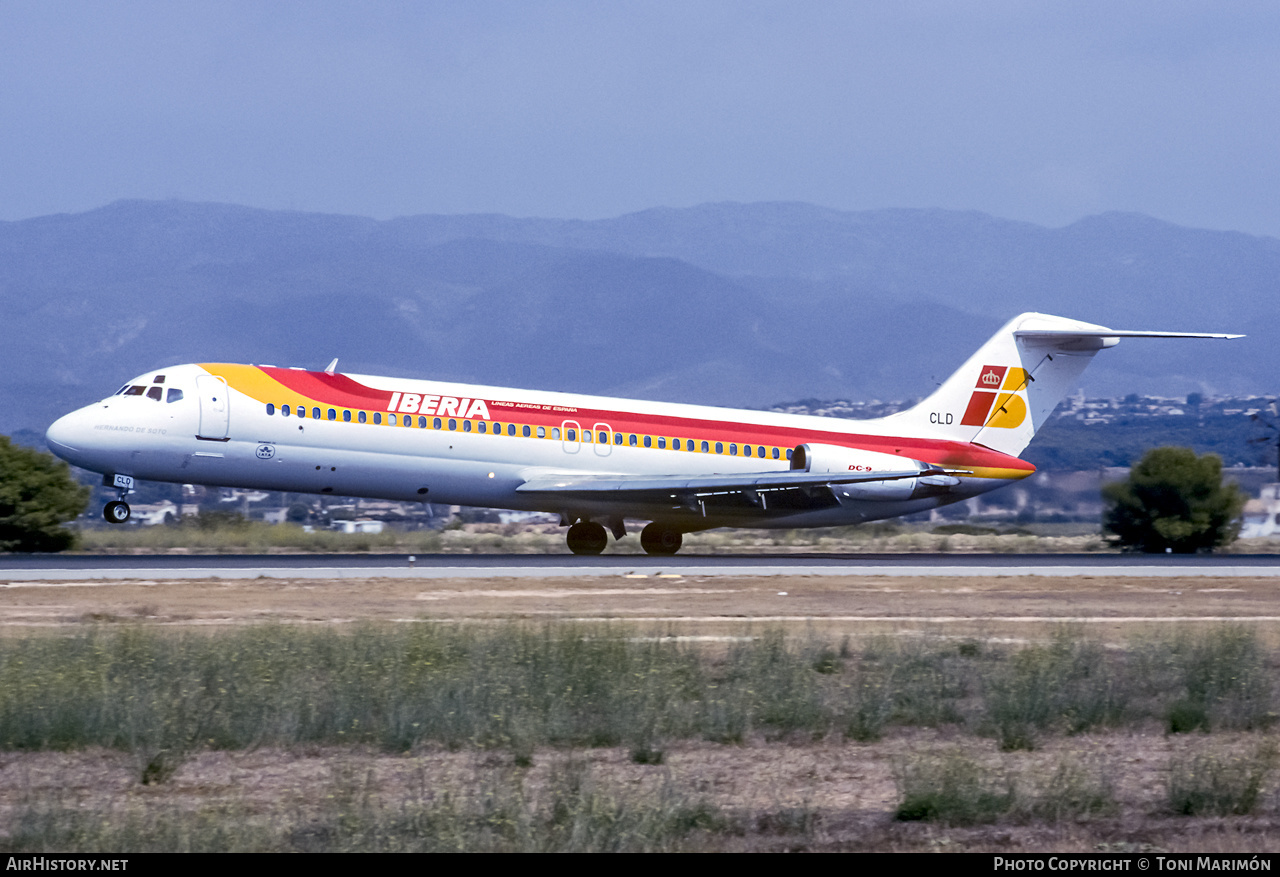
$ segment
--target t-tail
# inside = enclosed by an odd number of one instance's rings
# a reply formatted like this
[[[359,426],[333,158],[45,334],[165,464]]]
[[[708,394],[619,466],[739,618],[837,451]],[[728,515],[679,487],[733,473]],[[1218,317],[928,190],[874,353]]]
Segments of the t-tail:
[[[978,444],[1017,457],[1071,389],[1096,352],[1116,345],[1123,338],[1239,338],[1243,335],[1120,330],[1050,315],[1024,312],[1007,323],[933,394],[911,409],[886,418],[907,434]]]

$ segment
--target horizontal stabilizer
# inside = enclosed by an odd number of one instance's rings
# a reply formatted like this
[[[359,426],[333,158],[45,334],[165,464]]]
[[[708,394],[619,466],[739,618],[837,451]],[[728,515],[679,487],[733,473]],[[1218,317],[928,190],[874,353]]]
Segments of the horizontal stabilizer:
[[[1072,329],[1055,330],[1041,329],[1017,330],[1014,334],[1020,337],[1032,337],[1043,336],[1047,337],[1060,336],[1103,337],[1114,336],[1119,337],[1170,338],[1202,338],[1235,339],[1247,336],[1241,334],[1173,332],[1161,331],[1133,330],[1114,330],[1110,329],[1088,332]]]
[[[1174,332],[1139,330],[1116,330],[1100,328],[1096,330],[1035,328],[1014,331],[1015,337],[1031,344],[1045,343],[1069,349],[1074,348],[1100,349],[1114,346],[1122,338],[1197,338],[1230,340],[1245,337],[1239,334]]]

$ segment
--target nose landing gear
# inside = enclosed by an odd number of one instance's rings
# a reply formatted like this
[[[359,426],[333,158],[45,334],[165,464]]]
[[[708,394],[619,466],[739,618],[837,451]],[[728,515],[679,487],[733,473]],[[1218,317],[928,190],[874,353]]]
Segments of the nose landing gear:
[[[129,505],[123,501],[113,501],[106,504],[103,511],[103,515],[106,521],[113,524],[122,524],[128,521],[131,515],[131,510]]]
[[[122,524],[127,522],[131,515],[131,510],[128,504],[124,500],[129,493],[133,492],[134,480],[133,476],[108,473],[104,475],[103,484],[116,489],[118,499],[107,503],[103,510],[104,519],[113,524]]]

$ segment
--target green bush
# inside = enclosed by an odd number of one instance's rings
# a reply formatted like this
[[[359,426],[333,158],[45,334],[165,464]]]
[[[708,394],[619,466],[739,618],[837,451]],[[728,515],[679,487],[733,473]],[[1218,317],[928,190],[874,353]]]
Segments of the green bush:
[[[1247,496],[1234,484],[1222,484],[1222,459],[1212,454],[1197,456],[1191,448],[1161,447],[1149,451],[1133,469],[1125,482],[1103,486],[1103,494],[1108,506],[1103,519],[1104,530],[1113,535],[1115,543],[1127,548],[1148,552],[1194,553],[1228,545],[1238,536],[1242,511]]]
[[[926,821],[952,825],[970,825],[992,823],[1012,810],[1017,800],[1014,784],[1010,778],[994,776],[989,769],[958,752],[953,752],[940,756],[916,757],[901,763],[895,768],[895,779],[901,799],[894,816],[900,821]]]
[[[1112,783],[1105,769],[1092,768],[1074,759],[1064,757],[1041,788],[1037,789],[1026,803],[1027,814],[1032,817],[1057,822],[1113,815],[1119,810]]]
[[[0,551],[21,552],[55,552],[74,547],[76,534],[62,525],[73,520],[86,508],[90,493],[89,488],[77,484],[71,476],[68,465],[49,454],[12,444],[7,436],[0,436]]]
[[[1263,784],[1275,766],[1276,754],[1274,744],[1263,744],[1248,756],[1230,756],[1216,752],[1201,753],[1174,760],[1170,765],[1167,786],[1167,802],[1170,810],[1177,815],[1244,815],[1254,812],[1258,805]]]
[[[1032,646],[1016,652],[989,673],[986,680],[984,706],[987,726],[996,736],[1001,749],[1007,751],[1036,748],[1041,734],[1055,729],[1079,734],[1097,727],[1117,725],[1127,711],[1129,691],[1105,660],[1099,645],[1084,638],[1072,628],[1057,631],[1049,646]]]
[[[1183,631],[1171,639],[1145,648],[1142,663],[1151,677],[1148,683],[1155,691],[1175,695],[1163,713],[1170,733],[1210,730],[1215,727],[1249,730],[1267,727],[1274,723],[1272,680],[1265,653],[1254,630],[1238,625],[1222,625],[1193,634]]]

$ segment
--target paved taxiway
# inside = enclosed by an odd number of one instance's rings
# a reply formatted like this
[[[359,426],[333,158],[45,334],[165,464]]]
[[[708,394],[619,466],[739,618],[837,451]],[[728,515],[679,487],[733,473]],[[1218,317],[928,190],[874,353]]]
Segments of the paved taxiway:
[[[644,575],[765,577],[784,576],[998,577],[1021,576],[1081,577],[1280,577],[1280,555],[1116,555],[1112,554],[976,555],[936,554],[885,555],[684,555],[663,558],[640,555],[571,556],[567,555],[443,555],[351,554],[347,555],[37,555],[0,557],[0,586],[29,582],[140,580],[295,578],[324,579],[406,578],[560,578]]]

